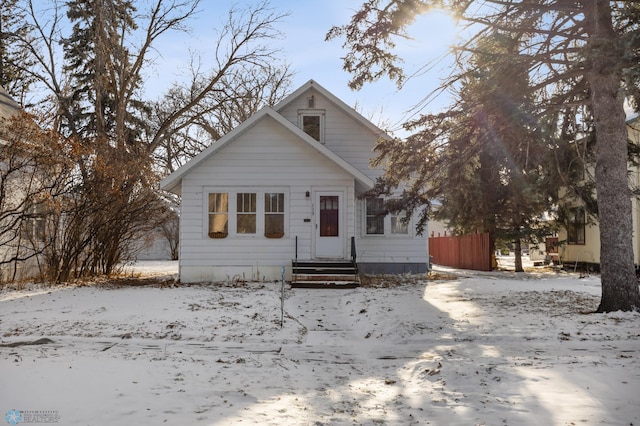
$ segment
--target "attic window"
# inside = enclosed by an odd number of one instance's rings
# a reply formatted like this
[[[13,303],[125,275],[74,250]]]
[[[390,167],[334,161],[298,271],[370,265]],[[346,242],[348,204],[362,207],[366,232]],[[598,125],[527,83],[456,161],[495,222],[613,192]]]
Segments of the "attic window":
[[[320,116],[306,115],[302,117],[303,123],[303,128],[304,132],[308,134],[318,141],[320,141]]]
[[[307,98],[308,102],[308,108],[312,109],[315,108],[315,97],[312,95],[311,97]]]
[[[324,144],[324,111],[316,110],[301,110],[299,113],[299,126],[303,131],[316,140]]]

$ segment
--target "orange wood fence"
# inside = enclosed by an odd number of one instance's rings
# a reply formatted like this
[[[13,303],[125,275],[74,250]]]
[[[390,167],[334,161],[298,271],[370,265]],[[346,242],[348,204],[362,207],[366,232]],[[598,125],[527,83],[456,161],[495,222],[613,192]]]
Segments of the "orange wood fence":
[[[491,259],[489,233],[484,233],[480,234],[472,234],[460,236],[451,236],[429,237],[429,253],[432,263],[444,266],[448,266],[456,268],[486,271],[491,271]]]

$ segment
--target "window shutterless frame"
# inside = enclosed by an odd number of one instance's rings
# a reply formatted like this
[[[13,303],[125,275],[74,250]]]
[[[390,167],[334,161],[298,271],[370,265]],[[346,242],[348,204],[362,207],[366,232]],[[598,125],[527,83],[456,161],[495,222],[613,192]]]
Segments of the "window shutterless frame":
[[[412,220],[405,222],[405,212],[400,212],[391,214],[381,215],[380,213],[384,211],[384,199],[380,197],[375,198],[366,198],[364,201],[364,236],[379,237],[385,236],[390,237],[401,238],[412,237],[411,226]]]
[[[236,188],[226,187],[222,188],[210,187],[203,188],[205,206],[204,210],[205,216],[205,238],[219,239],[228,238],[284,238],[288,230],[288,209],[289,189],[284,187],[246,188],[240,187]]]
[[[325,111],[320,109],[305,109],[303,110],[298,110],[298,127],[319,142],[325,144]]]

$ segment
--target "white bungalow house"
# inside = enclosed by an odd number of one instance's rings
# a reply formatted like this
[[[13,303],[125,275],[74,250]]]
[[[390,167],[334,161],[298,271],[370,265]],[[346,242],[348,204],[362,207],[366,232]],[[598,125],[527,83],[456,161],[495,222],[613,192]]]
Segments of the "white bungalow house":
[[[566,265],[599,267],[600,259],[600,232],[598,224],[587,221],[585,210],[582,203],[574,198],[564,196],[562,203],[569,208],[569,222],[566,227],[561,228],[558,233],[558,238],[560,245],[558,251],[560,261]],[[630,187],[634,196],[631,197],[632,209],[634,262],[637,268],[640,264],[640,167],[630,164],[628,177]],[[627,120],[628,136],[632,142],[640,147],[640,122],[639,117]],[[593,166],[589,170],[593,174]]]
[[[161,188],[181,196],[179,269],[181,282],[223,281],[235,277],[275,280],[280,278],[283,266],[288,280],[294,276],[293,262],[315,261],[327,262],[356,260],[359,271],[365,273],[421,273],[427,270],[427,233],[419,237],[414,230],[415,217],[406,225],[399,215],[378,215],[383,199],[359,199],[360,195],[372,188],[381,171],[371,168],[369,163],[376,140],[386,134],[312,79],[273,107],[263,108],[161,182]]]

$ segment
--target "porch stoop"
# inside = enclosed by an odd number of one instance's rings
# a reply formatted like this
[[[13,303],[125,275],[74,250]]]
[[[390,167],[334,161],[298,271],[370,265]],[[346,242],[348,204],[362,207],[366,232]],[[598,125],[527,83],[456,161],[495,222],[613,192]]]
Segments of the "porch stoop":
[[[291,286],[293,288],[337,288],[344,289],[355,288],[360,286],[357,267],[353,262],[347,261],[342,262],[336,261],[329,262],[307,261],[296,261],[292,261],[293,271]]]

